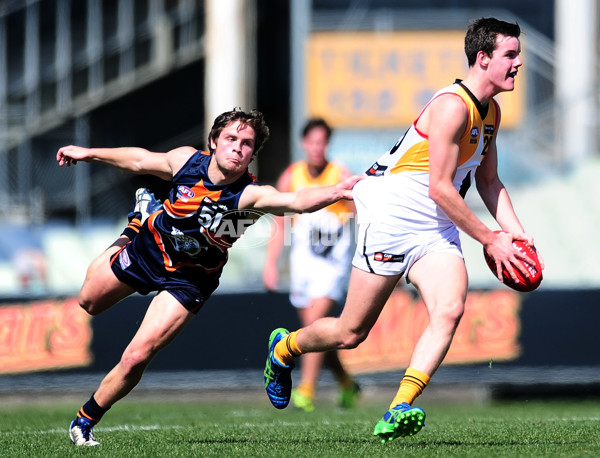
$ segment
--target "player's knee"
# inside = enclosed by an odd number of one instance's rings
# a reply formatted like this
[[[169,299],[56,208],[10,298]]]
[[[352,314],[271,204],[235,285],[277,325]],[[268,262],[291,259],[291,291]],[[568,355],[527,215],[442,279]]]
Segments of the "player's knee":
[[[88,313],[88,314],[93,316],[98,314],[101,311],[95,302],[88,298],[80,294],[78,298],[78,300],[80,307]]]
[[[341,343],[339,347],[341,349],[354,349],[367,338],[368,334],[368,330],[362,329],[358,329],[356,330],[347,330],[342,334]]]
[[[463,315],[464,311],[464,302],[459,300],[454,302],[448,305],[447,312],[448,319],[457,323],[459,322]]]
[[[455,302],[450,302],[438,308],[437,313],[430,315],[430,321],[440,327],[455,329],[463,315],[464,311],[464,302],[460,301],[453,301]]]

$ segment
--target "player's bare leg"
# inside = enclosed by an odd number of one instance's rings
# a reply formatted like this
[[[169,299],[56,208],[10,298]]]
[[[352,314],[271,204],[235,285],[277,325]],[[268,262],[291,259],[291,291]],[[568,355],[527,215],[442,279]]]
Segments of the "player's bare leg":
[[[114,274],[110,266],[110,258],[116,254],[128,241],[126,237],[121,237],[91,263],[88,269],[84,283],[78,296],[79,303],[83,309],[92,315],[96,315],[106,310],[124,298],[132,294],[134,290],[124,283],[120,282]]]
[[[297,343],[302,352],[318,352],[336,349],[347,349],[354,348],[365,339],[379,316],[384,306],[400,278],[400,275],[388,276],[378,275],[353,267],[352,270],[346,302],[339,318],[323,318],[316,321],[311,325],[301,330],[298,334]]]
[[[314,410],[314,397],[320,371],[324,364],[332,373],[340,386],[340,406],[346,408],[353,407],[360,390],[349,374],[345,370],[339,358],[337,350],[333,350],[325,353],[308,353],[302,356],[300,385],[292,393],[292,401],[295,406],[309,412]],[[335,305],[335,301],[327,297],[313,298],[307,307],[297,309],[303,327],[308,326],[318,319],[328,316]]]
[[[466,298],[468,281],[464,260],[455,254],[445,253],[429,253],[414,264],[409,273],[409,279],[418,290],[427,308],[429,315],[429,323],[416,345],[411,358],[410,366],[421,371],[431,377],[435,372],[444,358],[449,348],[457,326],[463,313]]]
[[[96,391],[88,401],[79,411],[76,418],[72,422],[69,429],[71,441],[77,445],[91,446],[100,445],[93,433],[93,428],[100,420],[104,414],[113,404],[126,395],[138,384],[147,366],[160,349],[172,341],[186,325],[193,316],[175,298],[165,291],[157,295],[151,303],[141,324],[136,334],[124,352],[120,361],[105,377]]]
[[[325,318],[315,321],[312,325],[302,329],[297,338],[298,347],[307,352],[349,348],[354,348],[366,338],[377,319],[389,297],[400,279],[400,275],[387,276],[368,273],[353,266],[345,305],[339,318]],[[331,361],[334,371],[337,364],[338,370],[349,381],[349,385],[342,385],[339,402],[342,407],[353,407],[360,390],[357,384],[352,381],[342,366],[336,351],[329,354],[335,357],[337,361]],[[306,353],[303,358],[312,354]]]
[[[131,391],[137,384],[147,366],[156,354],[176,337],[192,318],[194,315],[186,309],[168,292],[162,290],[152,301],[137,332],[125,350],[120,361],[107,375],[102,381],[94,396],[99,405],[108,408]]]
[[[429,323],[416,345],[409,365],[388,411],[376,425],[374,432],[383,442],[418,433],[425,423],[425,412],[420,407],[413,407],[413,402],[422,392],[441,363],[449,348],[456,328],[463,313],[467,287],[467,276],[463,259],[455,254],[445,253],[430,253],[416,262],[409,272],[408,278],[417,288],[429,312]]]
[[[366,338],[399,279],[401,275],[383,276],[369,273],[353,267],[351,275],[346,303],[339,318],[327,317],[319,319],[300,331],[291,333],[281,327],[273,331],[269,340],[269,350],[264,372],[266,392],[272,404],[277,408],[286,408],[291,390],[291,371],[294,366],[294,359],[301,354],[342,349],[354,348]]]
[[[110,266],[110,259],[132,240],[139,231],[141,224],[154,212],[161,208],[162,204],[147,188],[141,188],[136,191],[134,210],[129,214],[130,222],[118,239],[96,258],[92,261],[86,273],[85,280],[79,295],[79,303],[87,312],[93,315],[101,313],[135,291],[121,282],[115,277]]]

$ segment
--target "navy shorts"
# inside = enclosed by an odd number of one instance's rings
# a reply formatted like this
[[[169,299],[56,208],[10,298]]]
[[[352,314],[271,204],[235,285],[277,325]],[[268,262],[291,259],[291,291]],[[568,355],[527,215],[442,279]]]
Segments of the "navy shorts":
[[[181,271],[169,272],[160,266],[150,265],[145,257],[137,253],[130,242],[111,258],[111,268],[116,277],[139,293],[145,295],[153,291],[167,291],[185,307],[191,313],[197,313],[218,286],[219,282],[218,278],[208,276],[198,268],[188,268],[188,271]]]

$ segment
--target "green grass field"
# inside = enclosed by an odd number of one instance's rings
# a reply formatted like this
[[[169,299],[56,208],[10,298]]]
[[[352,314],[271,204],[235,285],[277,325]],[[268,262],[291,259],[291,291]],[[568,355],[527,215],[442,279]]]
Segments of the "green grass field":
[[[45,402],[36,406],[10,405],[0,406],[0,457],[45,456],[59,457],[82,456],[122,457],[254,456],[367,457],[384,456],[421,457],[428,456],[459,457],[482,456],[539,457],[562,456],[600,456],[600,401],[526,401],[494,403],[467,403],[433,401],[421,403],[428,415],[426,427],[416,436],[382,444],[371,436],[373,426],[387,408],[386,404],[363,399],[358,407],[351,411],[340,411],[330,402],[321,403],[315,412],[308,414],[289,408],[280,412],[271,407],[265,397],[245,396],[243,400],[176,400],[152,401],[141,399],[127,399],[116,405],[95,429],[101,447],[74,447],[68,439],[67,426],[79,405],[75,403]]]

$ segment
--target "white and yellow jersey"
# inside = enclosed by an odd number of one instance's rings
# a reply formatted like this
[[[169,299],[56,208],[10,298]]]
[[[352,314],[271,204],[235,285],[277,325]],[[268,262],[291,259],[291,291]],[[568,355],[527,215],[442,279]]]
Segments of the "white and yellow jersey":
[[[309,174],[307,162],[300,161],[290,165],[290,192],[295,192],[303,188],[331,186],[337,184],[344,178],[345,170],[343,167],[333,162],[329,162],[319,175],[314,177]],[[353,208],[349,201],[341,200],[323,208],[324,211],[336,216],[340,224],[345,223],[353,214]],[[296,216],[306,216],[304,214]]]
[[[319,210],[311,213],[296,214],[293,218],[293,223],[295,227],[303,226],[309,231],[313,228],[319,228],[326,232],[335,232],[347,222],[354,214],[354,209],[350,202],[346,200],[341,200]],[[345,170],[343,167],[333,162],[328,163],[318,176],[314,177],[309,173],[306,161],[299,161],[289,166],[290,180],[289,192],[295,192],[304,188],[330,186],[338,183],[344,178]]]
[[[340,302],[344,299],[347,286],[353,248],[353,236],[349,221],[354,214],[353,206],[349,201],[341,200],[315,212],[294,215],[290,256],[290,301],[296,307],[305,307],[310,305],[312,299],[324,297]],[[330,162],[316,178],[311,176],[306,162],[301,161],[290,165],[290,191],[295,192],[302,188],[328,186],[336,184],[342,180],[346,172],[342,166]]]
[[[375,223],[399,226],[409,231],[413,230],[442,229],[454,224],[429,196],[429,144],[428,137],[416,128],[417,122],[432,101],[443,94],[454,94],[463,100],[468,110],[468,119],[465,130],[460,139],[459,157],[457,169],[453,182],[454,186],[463,197],[471,184],[475,170],[480,164],[498,128],[498,117],[499,107],[494,100],[487,106],[482,106],[472,93],[458,79],[455,83],[437,92],[405,134],[391,149],[377,160],[367,172],[368,178],[357,183],[353,192],[358,214],[358,223]]]

